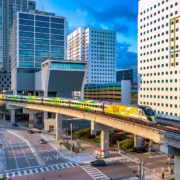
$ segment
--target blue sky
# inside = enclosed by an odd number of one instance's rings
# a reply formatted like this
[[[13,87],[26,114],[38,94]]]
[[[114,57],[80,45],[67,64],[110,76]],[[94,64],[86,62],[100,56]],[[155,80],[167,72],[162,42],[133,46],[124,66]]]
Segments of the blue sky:
[[[113,30],[117,33],[117,68],[127,68],[132,65],[137,63],[137,10],[138,0],[36,0],[39,9],[45,11],[54,12],[60,16],[65,16],[67,19],[67,32],[68,34],[80,26],[101,28]]]

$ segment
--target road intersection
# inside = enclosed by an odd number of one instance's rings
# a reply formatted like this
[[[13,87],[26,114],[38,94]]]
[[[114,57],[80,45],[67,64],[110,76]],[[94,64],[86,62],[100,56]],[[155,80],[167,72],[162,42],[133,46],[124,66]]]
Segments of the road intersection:
[[[64,153],[64,149],[60,149],[58,142],[50,135],[42,133],[37,132],[32,134],[28,133],[27,129],[19,127],[20,128],[13,128],[10,124],[4,126],[0,124],[0,140],[3,145],[3,148],[0,148],[1,157],[3,157],[3,163],[0,164],[0,167],[3,166],[3,170],[0,169],[0,177],[5,176],[8,178],[13,178],[22,176],[25,177],[30,177],[41,176],[41,174],[53,174],[55,175],[54,171],[64,173],[68,171],[69,172],[67,176],[76,170],[77,170],[76,174],[71,174],[73,176],[80,175],[80,171],[84,176],[87,180],[89,178],[95,180],[115,178],[116,179],[126,179],[136,177],[137,165],[129,159],[123,156],[119,156],[112,158],[106,160],[108,166],[95,168],[90,166],[88,162],[83,163],[80,161],[84,158],[82,154],[77,157],[79,158],[71,157],[69,152]],[[155,153],[137,154],[136,156],[144,161],[146,166],[145,169],[146,174],[158,173],[167,168],[166,161],[167,163],[167,156],[161,153]],[[48,143],[44,144],[40,144],[40,139],[45,139]],[[64,171],[57,171],[62,170]]]

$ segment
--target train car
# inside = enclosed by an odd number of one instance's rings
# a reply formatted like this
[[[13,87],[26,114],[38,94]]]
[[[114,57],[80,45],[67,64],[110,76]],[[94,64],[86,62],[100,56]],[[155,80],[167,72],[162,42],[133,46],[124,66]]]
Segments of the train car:
[[[118,104],[109,104],[105,103],[104,108],[104,112],[110,114],[116,115],[118,116],[131,118],[139,120],[146,122],[155,123],[157,123],[154,111],[149,107],[145,106],[135,107],[131,107]]]
[[[34,96],[21,96],[21,101],[24,102],[36,104],[40,104],[42,100],[42,97]]]
[[[19,95],[6,95],[6,100],[9,101],[19,101],[17,102],[21,101],[21,96]]]
[[[6,95],[2,94],[0,94],[0,100],[5,100],[6,99]]]
[[[102,103],[91,100],[71,100],[70,102],[70,106],[74,108],[87,110],[88,111],[98,111],[102,112]]]
[[[43,104],[47,105],[60,106],[69,106],[69,99],[62,98],[58,97],[51,97],[49,98],[43,98]]]

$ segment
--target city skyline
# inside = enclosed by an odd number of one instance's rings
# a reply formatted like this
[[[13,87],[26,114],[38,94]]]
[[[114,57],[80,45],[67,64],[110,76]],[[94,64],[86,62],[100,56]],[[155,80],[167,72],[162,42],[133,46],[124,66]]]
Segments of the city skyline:
[[[27,179],[66,180],[72,179],[83,180],[110,180],[114,179],[133,180],[180,179],[180,48],[180,0],[100,0],[0,0],[0,129],[0,180],[14,179],[21,180]]]
[[[55,0],[50,0],[52,1],[47,0],[43,1],[39,0],[36,0],[38,9],[45,11],[55,12],[58,16],[65,16],[67,20],[67,36],[71,33],[76,29],[81,26],[88,27],[111,30],[115,31],[117,34],[117,68],[128,68],[132,65],[137,64],[137,4],[138,4],[137,0],[132,2],[128,0],[124,2],[115,0],[111,1],[111,3],[105,0],[103,4],[99,2],[96,2],[96,7],[92,6],[95,2],[88,3],[88,1],[78,1],[72,0],[68,1],[68,3],[63,0],[59,3],[59,1]]]

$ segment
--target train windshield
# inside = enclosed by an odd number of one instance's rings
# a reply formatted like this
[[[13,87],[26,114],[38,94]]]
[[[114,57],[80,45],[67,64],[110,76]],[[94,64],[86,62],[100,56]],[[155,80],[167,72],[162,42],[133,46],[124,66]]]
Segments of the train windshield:
[[[150,109],[146,109],[145,111],[148,116],[154,116],[155,114],[153,110],[149,108]]]

